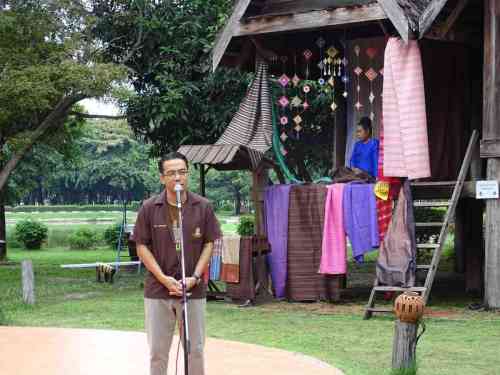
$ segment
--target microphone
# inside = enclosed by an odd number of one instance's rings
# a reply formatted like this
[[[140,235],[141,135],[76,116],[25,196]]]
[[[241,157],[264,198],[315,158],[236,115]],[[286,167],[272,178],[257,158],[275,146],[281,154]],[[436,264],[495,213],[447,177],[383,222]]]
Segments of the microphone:
[[[181,208],[181,193],[183,190],[181,184],[177,183],[176,184],[174,188],[174,189],[176,193],[176,197],[177,205],[178,208]]]

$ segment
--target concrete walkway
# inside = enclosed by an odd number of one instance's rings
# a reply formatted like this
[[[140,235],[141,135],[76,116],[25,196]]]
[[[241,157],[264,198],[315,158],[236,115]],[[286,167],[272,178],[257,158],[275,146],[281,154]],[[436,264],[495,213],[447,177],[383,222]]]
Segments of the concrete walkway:
[[[135,332],[49,328],[0,327],[0,374],[11,375],[105,375],[148,375],[148,351],[145,333]],[[207,375],[305,375],[342,375],[342,372],[318,360],[303,355],[265,347],[215,339],[208,339],[206,347]],[[169,374],[175,374],[174,364],[178,338],[175,338],[172,349]],[[182,375],[182,349],[180,350],[178,375]]]

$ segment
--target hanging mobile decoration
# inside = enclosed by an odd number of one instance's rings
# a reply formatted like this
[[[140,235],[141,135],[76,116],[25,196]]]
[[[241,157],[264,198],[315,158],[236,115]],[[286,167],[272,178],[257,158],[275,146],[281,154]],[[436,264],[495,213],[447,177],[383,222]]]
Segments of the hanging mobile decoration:
[[[371,65],[373,64],[373,59],[376,55],[377,54],[377,50],[375,48],[371,47],[366,50],[366,54],[368,55],[370,61],[370,65],[369,69],[365,71],[365,75],[369,82],[370,87],[370,91],[368,99],[369,99],[370,105],[370,118],[373,122],[375,118],[375,115],[373,107],[373,103],[376,97],[375,96],[373,92],[373,81],[378,77],[378,73],[375,71]]]
[[[328,56],[327,60],[328,66],[328,70],[327,75],[331,76],[335,76],[335,64],[334,66],[335,60],[336,55],[337,57],[338,51],[334,46],[330,46],[327,50],[327,54]],[[333,69],[332,67],[333,64]]]
[[[294,87],[297,87],[300,81],[301,81],[298,75],[297,74],[297,57],[295,53],[294,55],[294,75],[292,78],[292,82]]]
[[[323,49],[326,43],[324,39],[321,37],[319,37],[316,42],[316,44],[319,48],[320,52],[320,59],[318,65],[317,65],[320,71],[320,78],[318,79],[318,83],[323,86],[325,83],[324,77],[326,73],[326,65],[324,61],[324,58]]]
[[[348,61],[346,57],[345,56],[342,60],[342,64],[344,68],[343,67],[344,74],[342,77],[342,81],[344,84],[344,89],[343,94],[342,94],[344,98],[347,98],[348,94],[347,90],[347,86],[348,80],[349,80],[347,75],[348,69],[347,70]]]
[[[354,50],[356,57],[356,67],[354,68],[354,72],[357,77],[356,80],[356,84],[357,100],[354,106],[355,106],[356,110],[359,112],[363,106],[360,101],[360,93],[361,89],[360,84],[360,76],[363,72],[363,70],[359,65],[359,60],[360,48],[357,44],[354,48]]]
[[[303,55],[306,61],[306,73],[305,71],[306,80],[310,79],[309,78],[310,71],[309,64],[313,54],[310,49],[306,49],[303,53]]]
[[[281,56],[280,60],[282,64],[282,69],[283,73],[280,77],[278,81],[282,88],[282,95],[279,100],[280,110],[281,113],[280,122],[282,126],[282,132],[280,137],[284,142],[288,137],[286,133],[286,126],[289,122],[288,116],[286,111],[290,104],[290,101],[287,96],[286,89],[290,83],[290,78],[286,74],[286,63],[288,60],[288,56]]]

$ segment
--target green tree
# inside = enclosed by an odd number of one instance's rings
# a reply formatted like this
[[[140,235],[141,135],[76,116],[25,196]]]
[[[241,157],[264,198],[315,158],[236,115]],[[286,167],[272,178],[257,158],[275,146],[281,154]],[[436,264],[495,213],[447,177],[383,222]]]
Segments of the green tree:
[[[243,201],[249,200],[251,183],[252,184],[249,172],[243,171],[214,171],[209,172],[207,175],[207,195],[209,199],[214,201],[225,200],[229,200],[234,201],[234,215],[240,215]]]
[[[125,121],[101,122],[93,121],[86,126],[86,134],[80,142],[84,156],[84,160],[77,173],[76,186],[87,193],[87,200],[93,202],[107,200],[140,200],[151,193],[159,190],[158,173],[154,161],[149,158],[151,147],[138,141]]]
[[[96,21],[95,16],[88,9],[85,1],[53,0],[6,0],[0,3],[0,187],[0,205],[2,205],[4,189],[11,173],[34,145],[44,139],[51,131],[55,137],[65,125],[77,103],[86,98],[103,96],[111,91],[113,82],[123,78],[124,70],[115,63],[103,63],[101,51],[102,46],[93,39],[91,33]],[[0,248],[0,260],[5,258],[7,250]],[[0,216],[0,237],[5,229]]]
[[[187,0],[155,2],[151,1],[135,2],[117,0],[103,5],[100,9],[98,24],[95,29],[95,35],[103,40],[105,45],[111,45],[106,51],[111,62],[125,59],[140,34],[143,41],[141,48],[136,50],[126,64],[136,94],[127,101],[127,118],[135,133],[154,145],[153,154],[157,155],[174,150],[181,144],[209,144],[215,142],[229,122],[237,109],[249,83],[249,76],[234,70],[219,69],[216,73],[210,73],[210,52],[218,31],[226,19],[233,3],[228,0]]]

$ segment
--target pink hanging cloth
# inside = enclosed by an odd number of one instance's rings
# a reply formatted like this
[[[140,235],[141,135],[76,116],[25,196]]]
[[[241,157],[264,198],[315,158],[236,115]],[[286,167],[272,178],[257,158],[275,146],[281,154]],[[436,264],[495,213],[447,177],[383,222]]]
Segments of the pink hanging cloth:
[[[346,240],[343,217],[343,194],[345,184],[334,184],[329,186],[326,199],[325,208],[325,218],[323,234],[322,251],[319,273],[324,274],[338,275],[347,273],[347,263]]]
[[[385,51],[383,91],[384,149],[384,155],[383,168],[385,176],[400,177],[407,177],[411,179],[426,178],[431,176],[429,156],[424,84],[421,55],[417,41],[411,40],[406,45],[400,38],[389,38]]]

